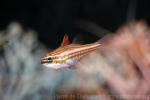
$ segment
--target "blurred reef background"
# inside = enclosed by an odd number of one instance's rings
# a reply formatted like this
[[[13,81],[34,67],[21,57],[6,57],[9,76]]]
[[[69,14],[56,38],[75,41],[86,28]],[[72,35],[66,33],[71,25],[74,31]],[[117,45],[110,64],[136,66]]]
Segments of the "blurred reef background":
[[[48,0],[21,0],[23,1],[15,0],[11,1],[7,0],[1,0],[0,19],[0,100],[74,100],[119,100],[123,98],[126,100],[133,99],[146,100],[150,100],[150,79],[149,81],[150,73],[150,28],[149,26],[150,20],[149,6],[150,0],[54,0],[56,1]],[[99,49],[81,60],[73,69],[64,69],[56,70],[44,67],[40,64],[40,60],[46,52],[57,48],[60,44],[65,33],[69,35],[71,42],[84,44],[85,43],[91,43],[97,41],[97,40],[101,42],[103,46]],[[134,21],[142,18],[145,21]]]

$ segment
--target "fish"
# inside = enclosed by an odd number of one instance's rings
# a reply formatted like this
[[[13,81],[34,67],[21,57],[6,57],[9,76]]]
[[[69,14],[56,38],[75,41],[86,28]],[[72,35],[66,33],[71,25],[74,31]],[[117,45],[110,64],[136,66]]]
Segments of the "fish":
[[[56,49],[52,51],[50,51],[47,53],[45,55],[41,60],[41,64],[47,67],[55,69],[66,68],[70,68],[75,65],[79,62],[81,58],[85,57],[87,55],[101,46],[101,44],[97,42],[88,44],[70,44],[68,35],[65,34],[62,42],[60,46]]]

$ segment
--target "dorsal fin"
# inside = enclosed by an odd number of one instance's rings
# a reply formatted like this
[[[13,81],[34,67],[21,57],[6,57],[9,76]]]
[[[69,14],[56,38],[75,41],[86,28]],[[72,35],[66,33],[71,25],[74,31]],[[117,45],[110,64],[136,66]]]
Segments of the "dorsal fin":
[[[70,44],[68,35],[66,34],[65,33],[63,40],[61,44],[61,46],[65,46],[69,44]]]

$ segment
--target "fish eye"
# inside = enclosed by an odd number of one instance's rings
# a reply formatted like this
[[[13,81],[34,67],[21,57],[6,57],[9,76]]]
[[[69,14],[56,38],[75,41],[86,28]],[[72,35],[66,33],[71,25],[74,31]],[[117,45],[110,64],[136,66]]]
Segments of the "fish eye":
[[[52,63],[50,62],[52,62],[52,58],[50,56],[48,59],[47,57],[48,62]]]

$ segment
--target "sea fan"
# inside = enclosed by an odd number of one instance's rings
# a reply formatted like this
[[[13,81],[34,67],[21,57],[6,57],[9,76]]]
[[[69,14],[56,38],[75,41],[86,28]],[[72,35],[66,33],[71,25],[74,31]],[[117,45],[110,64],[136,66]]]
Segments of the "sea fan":
[[[59,85],[61,82],[64,76],[64,71],[58,72],[56,74],[56,71],[48,69],[44,67],[40,64],[40,60],[43,55],[46,51],[46,49],[43,44],[38,41],[37,35],[35,31],[31,30],[24,30],[22,26],[18,23],[14,22],[15,23],[11,23],[5,31],[1,31],[1,34],[2,33],[0,38],[3,39],[8,40],[8,43],[1,48],[0,57],[0,92],[1,100],[42,100],[48,98],[47,100],[49,100],[50,96],[55,93],[57,85]]]
[[[127,100],[131,99],[146,100],[150,99],[150,65],[150,31],[148,26],[142,21],[138,22],[135,22],[129,23],[120,28],[119,30],[112,35],[108,35],[103,38],[99,40],[101,42],[102,46],[100,49],[90,54],[86,57],[81,60],[76,66],[76,80],[74,77],[74,87],[76,88],[66,89],[68,86],[65,79],[64,85],[62,90],[65,90],[62,92],[67,92],[68,94],[73,93],[78,99],[93,100],[106,99],[104,100],[115,99],[123,99]]]

